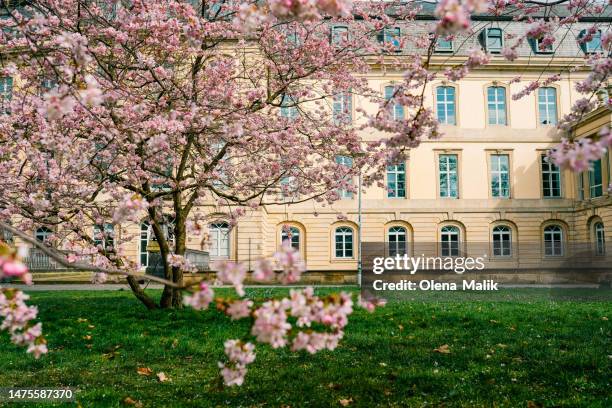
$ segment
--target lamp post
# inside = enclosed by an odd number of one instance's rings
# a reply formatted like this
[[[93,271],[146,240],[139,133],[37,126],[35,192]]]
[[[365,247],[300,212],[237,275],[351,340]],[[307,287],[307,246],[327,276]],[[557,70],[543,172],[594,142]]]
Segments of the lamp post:
[[[361,289],[362,283],[362,222],[362,189],[361,170],[361,166],[359,170],[358,181],[358,266],[358,285]]]

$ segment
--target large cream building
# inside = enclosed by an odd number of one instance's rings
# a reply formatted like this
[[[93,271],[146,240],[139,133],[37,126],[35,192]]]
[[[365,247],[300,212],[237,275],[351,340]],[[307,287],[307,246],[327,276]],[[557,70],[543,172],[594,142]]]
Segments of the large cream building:
[[[210,244],[207,249],[212,259],[232,259],[252,265],[252,260],[272,254],[283,240],[283,226],[291,226],[293,245],[301,251],[310,272],[321,272],[320,276],[337,276],[340,271],[349,281],[354,279],[359,259],[359,242],[387,242],[391,252],[414,251],[419,243],[434,244],[432,251],[439,256],[455,255],[473,242],[488,247],[491,262],[510,267],[518,266],[525,251],[530,252],[534,268],[542,261],[561,266],[569,254],[572,243],[588,244],[594,258],[607,252],[605,241],[612,237],[612,198],[608,190],[611,163],[609,153],[589,171],[579,175],[555,167],[544,159],[547,150],[559,143],[563,134],[554,126],[580,96],[575,89],[576,82],[586,77],[585,55],[601,51],[601,31],[592,40],[581,45],[578,40],[595,21],[611,22],[608,14],[578,23],[550,49],[543,50],[527,41],[517,49],[519,57],[511,62],[501,57],[501,49],[510,36],[525,31],[527,23],[485,16],[475,18],[476,35],[452,41],[439,41],[431,64],[441,72],[447,67],[464,61],[469,49],[481,47],[492,56],[490,63],[457,82],[447,81],[442,75],[426,86],[426,105],[433,109],[442,126],[444,136],[438,140],[427,140],[411,151],[405,164],[389,168],[385,177],[388,189],[372,187],[359,193],[347,194],[330,208],[313,202],[292,205],[272,206],[250,213],[230,230],[223,214],[216,215],[210,225]],[[371,87],[384,95],[402,78],[403,71],[375,65],[367,77]],[[127,253],[144,268],[148,262],[147,241],[149,234],[146,225],[123,227],[124,232],[136,236]],[[604,106],[585,118],[573,131],[578,137],[591,137],[610,121],[610,111]],[[349,100],[335,101],[350,109],[352,120],[358,121],[357,108],[372,112],[379,107],[368,100],[353,95]],[[516,101],[511,97],[531,81],[543,79],[557,73],[562,78]],[[394,35],[406,35],[404,27],[398,27],[380,36],[382,41],[394,41]],[[424,29],[433,18],[430,9],[418,17],[417,29]],[[201,238],[189,237],[188,247],[201,250]],[[408,58],[415,50],[405,49],[392,58]],[[381,134],[371,131],[363,135],[365,139],[380,138]],[[338,214],[346,215],[347,220],[338,220]],[[518,75],[522,78],[519,83],[511,81]]]

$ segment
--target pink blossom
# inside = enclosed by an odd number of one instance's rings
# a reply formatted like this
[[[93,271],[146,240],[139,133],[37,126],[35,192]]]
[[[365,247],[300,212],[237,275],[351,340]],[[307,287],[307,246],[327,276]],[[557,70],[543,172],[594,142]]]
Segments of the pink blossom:
[[[175,254],[170,252],[167,257],[167,261],[170,266],[175,267],[183,271],[190,272],[197,272],[197,267],[190,262],[185,256]]]
[[[286,311],[289,306],[286,301],[271,300],[265,303],[254,312],[255,320],[251,332],[256,337],[258,342],[268,343],[274,348],[284,347],[287,343],[286,335],[292,326],[287,322],[287,316]]]
[[[212,289],[205,283],[201,282],[197,291],[194,292],[193,295],[184,297],[183,302],[185,305],[190,306],[196,310],[204,310],[208,308],[214,297],[214,293]]]
[[[250,300],[237,300],[231,302],[225,311],[227,315],[229,315],[232,320],[236,320],[250,316],[252,304],[254,303]]]
[[[32,306],[27,306],[25,302],[29,297],[21,291],[13,289],[4,289],[0,288],[0,318],[3,318],[0,330],[7,330],[11,335],[11,340],[17,345],[24,346],[28,346],[27,352],[33,354],[35,358],[39,358],[43,354],[47,353],[46,341],[42,335],[42,323],[31,324],[37,316],[38,311],[36,307]]]
[[[239,296],[244,296],[245,294],[243,286],[243,282],[246,277],[246,267],[244,264],[230,261],[219,261],[215,263],[215,267],[217,270],[217,277],[221,282],[226,283],[233,285],[236,291]]]
[[[113,215],[113,221],[116,223],[129,220],[133,221],[137,221],[148,207],[148,203],[138,194],[126,194],[118,204]]]
[[[254,280],[261,282],[265,282],[269,281],[273,279],[275,274],[274,271],[274,266],[272,262],[268,259],[263,258],[259,259],[255,262],[253,274],[252,276]]]
[[[254,345],[250,343],[244,343],[239,340],[228,340],[224,343],[225,353],[229,360],[228,364],[220,362],[218,364],[221,369],[221,374],[224,380],[226,386],[242,385],[247,371],[246,366],[255,360]]]
[[[286,284],[294,283],[298,281],[305,270],[306,266],[302,259],[299,251],[291,246],[288,242],[284,242],[279,251],[274,254],[274,258],[281,270],[280,279],[281,283]]]

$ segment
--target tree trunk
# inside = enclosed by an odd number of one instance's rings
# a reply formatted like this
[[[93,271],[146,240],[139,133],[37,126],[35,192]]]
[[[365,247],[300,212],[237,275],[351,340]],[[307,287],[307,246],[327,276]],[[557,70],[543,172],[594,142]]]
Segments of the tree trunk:
[[[149,310],[157,309],[158,307],[154,300],[148,296],[140,286],[138,282],[135,277],[131,276],[127,276],[127,281],[136,298],[140,300]]]

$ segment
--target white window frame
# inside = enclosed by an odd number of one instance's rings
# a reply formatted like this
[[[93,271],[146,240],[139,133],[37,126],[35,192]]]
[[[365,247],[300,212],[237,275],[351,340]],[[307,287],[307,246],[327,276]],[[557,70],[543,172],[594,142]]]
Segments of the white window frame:
[[[406,163],[400,163],[396,165],[387,165],[387,198],[406,198]],[[394,176],[394,180],[395,188],[391,190],[391,177],[389,176]],[[403,181],[400,183],[398,180],[400,176],[403,176]],[[403,184],[403,188],[397,188],[398,184]],[[399,194],[401,190],[402,194]]]
[[[455,87],[446,85],[442,85],[437,87],[436,88],[436,118],[439,123],[447,125],[457,125],[456,108],[456,91]],[[449,120],[450,113],[452,113],[452,121]],[[449,90],[452,90],[452,99],[450,94]],[[441,96],[439,90],[443,90],[442,95]],[[444,116],[441,119],[441,113]],[[442,96],[442,99],[439,98]]]
[[[543,198],[562,198],[561,169],[553,163],[546,155],[541,155],[540,162],[541,171],[542,177],[542,192]],[[556,176],[557,180],[558,188],[558,195],[554,195],[553,182]],[[545,181],[548,181],[548,190],[545,185]]]
[[[491,196],[494,198],[502,198],[506,199],[510,198],[511,193],[510,176],[510,158],[509,154],[490,154],[490,161],[491,165],[490,172],[490,176]],[[504,191],[502,184],[505,175],[506,177],[507,187]],[[502,170],[503,158],[506,158],[506,170]],[[496,181],[498,186],[498,190],[496,193],[495,184]]]
[[[402,226],[391,226],[387,232],[387,241],[389,250],[388,253],[391,258],[397,255],[404,256],[402,255],[408,254],[408,233],[406,228]]]
[[[333,100],[333,105],[332,107],[334,124],[339,125],[344,125],[352,123],[352,94],[349,92],[342,92],[334,95]]]
[[[442,227],[440,231],[440,253],[442,257],[454,257],[460,255],[461,233],[460,228],[456,226],[452,225],[448,225]]]
[[[340,259],[353,259],[355,254],[354,232],[352,228],[347,226],[341,226],[335,228],[334,233],[334,252],[335,258]],[[346,248],[349,243],[350,245],[350,249]],[[340,248],[337,247],[340,243]]]
[[[352,168],[353,164],[353,160],[351,156],[338,155],[335,160],[337,164],[350,168]],[[349,190],[340,188],[338,190],[338,194],[341,199],[353,199],[353,192]],[[348,174],[347,177],[351,182],[352,185],[352,177]]]
[[[230,231],[229,224],[224,221],[217,221],[209,224],[210,244],[210,251],[209,253],[211,258],[222,259],[230,258]]]
[[[495,257],[506,258],[512,256],[512,230],[509,226],[505,225],[497,225],[492,229],[493,255]],[[496,242],[499,242],[499,245],[496,245]]]
[[[601,221],[597,221],[593,226],[593,230],[595,242],[595,255],[600,256],[604,256],[606,251],[605,242],[605,234],[604,225]]]
[[[291,237],[290,243],[293,248],[299,251],[301,248],[301,234],[300,229],[294,226],[289,226],[289,230]],[[287,232],[283,227],[281,230],[281,245],[286,241],[284,240],[289,240],[289,236]]]
[[[487,89],[487,107],[488,125],[507,126],[508,123],[507,102],[506,88],[502,86],[488,86]],[[493,101],[489,100],[491,91],[493,91]],[[494,116],[490,115],[492,114],[491,108],[493,108]],[[503,94],[503,99],[499,97]],[[503,116],[499,115],[502,111]]]
[[[564,244],[564,235],[563,228],[556,224],[545,226],[543,235],[544,241],[544,255],[547,257],[560,257],[564,256],[565,251]],[[550,245],[546,244],[550,241]]]
[[[392,108],[392,116],[393,120],[403,120],[405,116],[404,110],[403,106],[399,104],[394,102]],[[396,92],[397,86],[388,85],[384,87],[385,101],[389,101]]]
[[[459,198],[459,155],[454,153],[445,154],[438,154],[438,168],[439,174],[438,176],[439,194],[441,198],[451,198],[455,199]],[[447,185],[445,193],[447,195],[443,195],[442,176],[445,175],[447,180]],[[450,158],[454,156],[455,158],[455,170],[451,170],[451,162]],[[455,187],[453,190],[451,181],[454,174],[455,178]],[[443,163],[445,165],[444,169],[440,168]],[[451,195],[454,191],[455,195]]]
[[[537,102],[538,100],[538,121],[540,125],[547,126],[552,126],[557,124],[558,120],[557,93],[557,89],[554,87],[543,87],[538,89]],[[548,123],[544,123],[544,119],[546,119]],[[545,99],[542,102],[542,96]],[[541,115],[544,110],[545,114]]]

